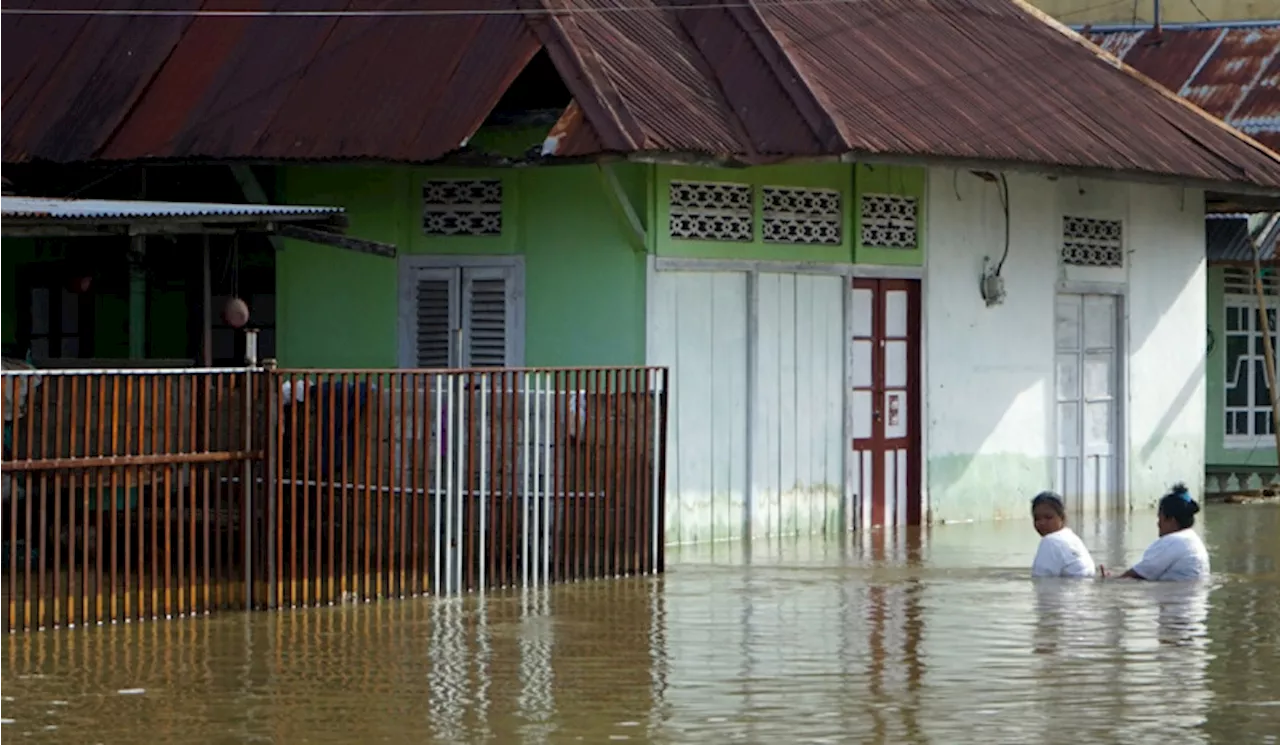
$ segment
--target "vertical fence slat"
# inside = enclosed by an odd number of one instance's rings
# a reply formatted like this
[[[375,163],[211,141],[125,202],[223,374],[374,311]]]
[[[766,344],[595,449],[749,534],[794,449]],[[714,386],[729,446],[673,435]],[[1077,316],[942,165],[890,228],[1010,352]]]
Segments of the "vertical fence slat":
[[[352,500],[351,484],[353,479],[352,449],[356,440],[356,428],[360,427],[358,390],[353,379],[344,373],[341,377],[344,423],[347,428],[343,433],[341,476],[341,545],[339,593],[342,599],[346,598],[352,587],[350,579],[355,564],[350,558],[352,529],[351,524],[354,507]]]
[[[18,575],[19,557],[18,531],[19,515],[18,507],[19,499],[19,482],[18,475],[11,472],[3,474],[5,485],[9,491],[8,498],[9,513],[6,521],[9,552],[7,612],[5,618],[5,631],[10,632],[26,628],[18,622],[19,614],[17,600],[19,593]],[[7,376],[4,380],[5,401],[6,409],[4,419],[9,429],[10,441],[9,445],[15,457],[18,452],[18,439],[21,417],[19,413],[25,402],[25,391],[30,388],[30,383],[24,379]]]
[[[666,434],[668,422],[669,380],[669,369],[663,368],[658,371],[661,393],[658,422],[654,429],[654,439],[658,454],[653,490],[653,508],[657,525],[653,535],[653,542],[657,559],[650,571],[660,572],[665,570],[665,511],[662,507],[662,500],[665,494],[666,476],[666,463],[668,451]]]

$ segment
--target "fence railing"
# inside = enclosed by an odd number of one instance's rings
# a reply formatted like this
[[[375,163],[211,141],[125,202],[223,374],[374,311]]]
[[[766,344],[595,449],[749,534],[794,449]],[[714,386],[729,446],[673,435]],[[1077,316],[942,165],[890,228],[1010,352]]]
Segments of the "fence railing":
[[[667,371],[656,367],[595,369],[328,371],[273,370],[8,371],[4,372],[4,625],[15,630],[207,613],[221,609],[317,605],[547,583],[662,571]]]

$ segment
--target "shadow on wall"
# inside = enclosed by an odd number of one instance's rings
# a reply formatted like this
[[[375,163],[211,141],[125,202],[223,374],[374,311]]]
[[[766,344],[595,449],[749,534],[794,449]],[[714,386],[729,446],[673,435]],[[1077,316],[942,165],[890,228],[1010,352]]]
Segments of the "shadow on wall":
[[[965,172],[931,171],[928,205],[930,248],[926,307],[927,361],[927,462],[930,520],[941,522],[1025,517],[1027,499],[1040,490],[1053,487],[1057,446],[1055,346],[1055,298],[1062,271],[1058,259],[1063,214],[1124,220],[1128,264],[1124,327],[1127,338],[1127,445],[1117,453],[1129,459],[1130,489],[1144,505],[1175,480],[1201,484],[1203,472],[1204,276],[1202,193],[1176,188],[1009,176],[1009,256],[1002,269],[1007,294],[1002,305],[987,308],[977,288],[985,260],[998,260],[1006,245],[1005,216],[999,187]]]
[[[1127,380],[1129,416],[1129,490],[1131,507],[1151,507],[1173,482],[1183,481],[1200,494],[1204,480],[1205,445],[1206,295],[1203,195],[1199,190],[1134,185],[1131,190],[1128,231],[1131,263],[1127,315],[1130,354]]]
[[[1005,247],[1006,227],[1001,187],[962,171],[931,171],[927,220],[930,239],[925,306],[926,342],[926,436],[929,509],[931,522],[998,519],[1023,515],[1027,498],[1052,484],[1053,464],[1046,444],[1052,435],[1053,326],[1056,256],[1050,239],[1056,206],[1051,183],[1043,179],[1016,175],[1009,177],[1008,257],[1002,270],[1007,293],[1003,304],[988,308],[978,290],[985,259],[998,261]]]

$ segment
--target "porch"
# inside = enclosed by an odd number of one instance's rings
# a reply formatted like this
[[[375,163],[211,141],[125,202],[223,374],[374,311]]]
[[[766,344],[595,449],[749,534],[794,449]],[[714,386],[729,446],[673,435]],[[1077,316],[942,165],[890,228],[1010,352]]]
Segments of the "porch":
[[[651,367],[449,370],[284,370],[253,368],[4,371],[4,629],[11,631],[211,613],[216,611],[328,605],[660,572],[662,568],[668,371]]]

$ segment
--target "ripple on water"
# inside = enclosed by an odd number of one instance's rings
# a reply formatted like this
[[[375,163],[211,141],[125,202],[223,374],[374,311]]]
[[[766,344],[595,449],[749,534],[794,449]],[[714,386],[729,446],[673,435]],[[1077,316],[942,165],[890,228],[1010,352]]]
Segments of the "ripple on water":
[[[885,536],[881,546],[819,541],[755,542],[748,558],[739,547],[691,553],[665,577],[569,585],[538,593],[493,593],[487,597],[393,603],[52,632],[8,638],[3,663],[6,725],[22,722],[14,736],[53,742],[253,741],[334,743],[395,742],[806,742],[965,743],[976,742],[1274,743],[1280,728],[1280,672],[1274,641],[1280,637],[1280,510],[1210,508],[1207,538],[1215,565],[1235,572],[1208,585],[1028,581],[1024,574],[1036,541],[1028,526],[959,525],[934,528],[926,538]],[[1121,524],[1078,526],[1078,532],[1112,564],[1134,559],[1153,536],[1149,515]]]

